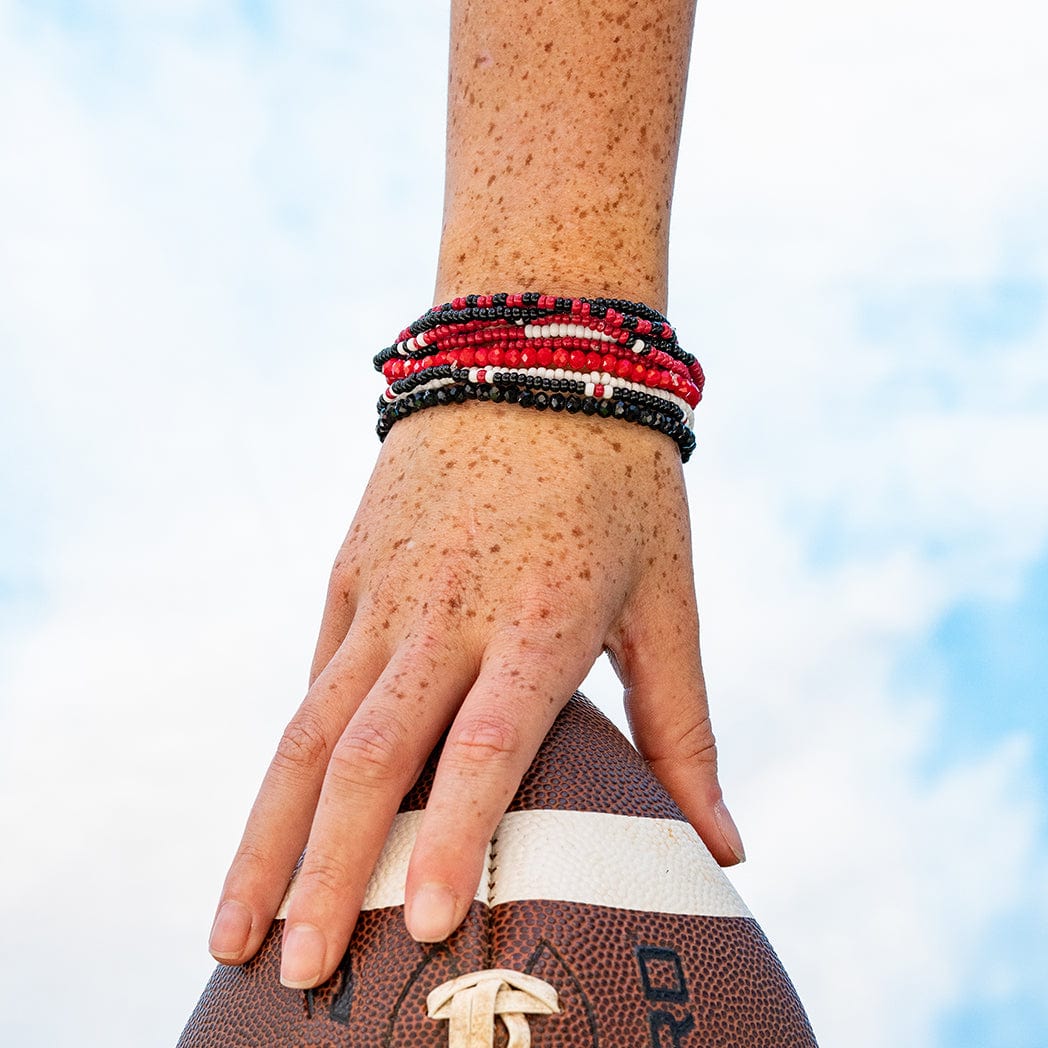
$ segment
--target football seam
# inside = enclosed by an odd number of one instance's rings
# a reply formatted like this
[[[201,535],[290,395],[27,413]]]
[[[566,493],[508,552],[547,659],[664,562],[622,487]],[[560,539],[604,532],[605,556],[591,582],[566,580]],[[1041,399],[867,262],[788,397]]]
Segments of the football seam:
[[[498,867],[498,853],[499,827],[497,827],[490,840],[488,852],[487,887],[484,910],[485,934],[484,938],[485,966],[490,969],[494,964],[493,931],[493,907],[496,891],[496,879]]]

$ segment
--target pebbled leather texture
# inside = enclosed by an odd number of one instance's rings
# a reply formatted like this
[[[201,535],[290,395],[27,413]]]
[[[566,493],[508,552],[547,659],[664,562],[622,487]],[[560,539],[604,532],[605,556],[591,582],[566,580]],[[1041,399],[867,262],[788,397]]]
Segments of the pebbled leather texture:
[[[307,992],[284,989],[278,980],[281,921],[276,921],[256,959],[238,969],[218,965],[179,1041],[179,1048],[310,1046],[340,1048],[439,1048],[448,1045],[448,1023],[427,1016],[427,995],[446,982],[489,969],[508,969],[541,978],[557,991],[559,1013],[528,1016],[532,1048],[606,1048],[734,1046],[740,1048],[813,1048],[815,1039],[794,989],[765,936],[680,812],[628,741],[582,695],[575,695],[557,720],[492,841],[487,872],[465,922],[445,943],[421,945],[411,939],[404,926],[402,873],[380,870],[340,970],[324,987]],[[402,814],[422,810],[432,781],[436,754],[402,804]],[[493,1030],[494,1048],[505,1048],[509,1037],[500,1019]],[[549,812],[597,813],[596,817],[549,818]],[[397,817],[408,841],[412,820]],[[404,838],[387,855],[404,855]]]

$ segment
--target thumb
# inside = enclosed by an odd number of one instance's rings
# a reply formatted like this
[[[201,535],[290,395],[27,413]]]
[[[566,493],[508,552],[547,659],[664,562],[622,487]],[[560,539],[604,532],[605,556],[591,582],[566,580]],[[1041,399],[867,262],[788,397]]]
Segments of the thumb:
[[[745,852],[739,831],[724,801],[717,773],[717,749],[711,723],[699,650],[697,615],[692,597],[692,612],[681,615],[686,602],[677,603],[672,611],[652,608],[632,621],[607,648],[623,686],[626,712],[635,744],[642,756],[721,866],[731,866],[745,861]]]

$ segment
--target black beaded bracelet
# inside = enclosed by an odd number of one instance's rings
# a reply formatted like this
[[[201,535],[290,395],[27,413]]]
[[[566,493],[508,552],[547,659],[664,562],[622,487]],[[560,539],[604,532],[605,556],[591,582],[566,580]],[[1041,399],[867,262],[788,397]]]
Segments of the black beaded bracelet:
[[[380,405],[376,432],[383,442],[395,422],[421,410],[453,403],[462,403],[469,399],[499,403],[503,401],[540,410],[566,411],[570,414],[582,413],[586,415],[620,419],[656,430],[670,436],[678,445],[683,463],[689,460],[696,445],[694,434],[686,424],[662,409],[628,400],[624,397],[601,398],[570,393],[536,391],[525,386],[467,381],[410,393],[394,402]]]
[[[537,392],[571,394],[580,397],[586,397],[586,382],[578,380],[530,375],[523,372],[502,372],[491,374],[485,384],[530,389]],[[470,368],[457,368],[453,365],[439,365],[392,383],[388,389],[399,399],[418,387],[436,380],[448,380],[452,383],[459,384],[469,382]],[[651,408],[686,424],[685,410],[660,395],[617,385],[614,381],[611,385],[611,399],[620,399],[643,408]],[[380,413],[394,403],[384,396],[378,399],[377,408]],[[591,398],[599,401],[607,398]]]

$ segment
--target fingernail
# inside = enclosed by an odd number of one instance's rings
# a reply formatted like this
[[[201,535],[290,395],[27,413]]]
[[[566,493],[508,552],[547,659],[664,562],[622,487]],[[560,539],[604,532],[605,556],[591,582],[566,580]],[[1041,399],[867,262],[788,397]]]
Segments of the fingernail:
[[[455,899],[448,886],[437,883],[425,883],[416,891],[409,906],[406,919],[409,931],[415,940],[421,942],[436,942],[445,940],[453,929],[455,920]]]
[[[209,950],[213,957],[219,961],[236,959],[244,952],[252,925],[252,915],[247,906],[236,900],[227,900],[220,907],[212,927],[209,938]]]
[[[320,979],[323,968],[326,950],[326,943],[323,933],[314,925],[299,923],[285,929],[283,937],[280,981],[286,987],[294,989],[305,989],[313,987]]]
[[[714,806],[714,815],[725,843],[735,856],[740,864],[746,861],[745,849],[738,829],[732,817],[723,800],[718,800]]]

